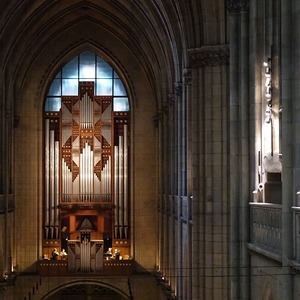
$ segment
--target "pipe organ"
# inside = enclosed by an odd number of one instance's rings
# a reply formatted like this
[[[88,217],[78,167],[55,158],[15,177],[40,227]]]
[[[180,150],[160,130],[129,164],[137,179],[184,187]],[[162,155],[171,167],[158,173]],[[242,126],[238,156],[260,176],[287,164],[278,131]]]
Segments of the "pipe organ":
[[[113,98],[109,96],[94,96],[94,82],[80,82],[78,96],[63,96],[61,102],[61,108],[59,112],[46,111],[44,119],[44,211],[43,226],[44,252],[48,252],[45,245],[51,246],[54,239],[62,249],[65,237],[70,240],[76,240],[78,236],[77,225],[81,216],[98,215],[94,219],[95,231],[91,233],[91,240],[87,243],[75,246],[80,248],[81,253],[90,253],[88,248],[93,244],[93,240],[102,240],[104,234],[114,240],[129,240],[130,234],[129,213],[130,209],[129,198],[129,112],[113,112]],[[86,271],[89,267],[85,265],[89,260],[85,254],[85,261],[81,262],[81,269]]]
[[[44,224],[44,236],[48,238],[53,239],[58,238],[59,234],[59,211],[58,207],[59,201],[59,176],[60,172],[59,165],[59,142],[56,133],[58,129],[59,125],[59,121],[58,114],[53,113],[45,121],[45,201]]]
[[[128,239],[128,201],[125,200],[128,199],[128,134],[128,125],[124,124],[122,127],[123,131],[123,135],[118,135],[118,142],[116,146],[114,146],[114,177],[115,182],[114,189],[114,208],[115,212],[114,215],[115,219],[114,224],[114,237],[117,238]]]

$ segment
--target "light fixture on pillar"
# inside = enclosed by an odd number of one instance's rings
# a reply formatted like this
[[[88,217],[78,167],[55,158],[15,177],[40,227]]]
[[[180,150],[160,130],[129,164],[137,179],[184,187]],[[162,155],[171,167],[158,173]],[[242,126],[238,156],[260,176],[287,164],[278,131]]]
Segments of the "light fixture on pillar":
[[[265,118],[266,123],[270,123],[271,122],[272,114],[272,76],[271,61],[271,57],[268,57],[267,62],[266,60],[263,64],[265,68],[265,95],[267,103],[267,108],[265,113],[266,115],[266,120]]]
[[[265,115],[266,117],[265,122],[269,124],[271,121],[272,112],[272,108],[271,107],[267,107],[266,112],[265,110]]]
[[[300,190],[298,190],[296,194],[296,199],[297,201],[296,206],[300,206]]]

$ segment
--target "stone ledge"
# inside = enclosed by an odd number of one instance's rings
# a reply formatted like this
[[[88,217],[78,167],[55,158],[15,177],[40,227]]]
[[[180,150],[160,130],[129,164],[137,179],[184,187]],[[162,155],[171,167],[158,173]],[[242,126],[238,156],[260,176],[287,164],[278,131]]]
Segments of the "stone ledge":
[[[250,243],[248,243],[247,246],[248,250],[253,254],[256,254],[264,257],[277,263],[282,263],[282,256],[281,254],[274,251],[268,250],[261,247],[257,245]]]

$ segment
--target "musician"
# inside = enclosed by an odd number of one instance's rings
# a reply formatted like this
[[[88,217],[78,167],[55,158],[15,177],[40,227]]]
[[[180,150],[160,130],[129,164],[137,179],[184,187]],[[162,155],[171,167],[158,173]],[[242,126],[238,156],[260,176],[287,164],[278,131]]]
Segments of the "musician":
[[[56,248],[54,248],[52,252],[52,258],[53,260],[57,260],[57,259],[59,255],[59,254]]]
[[[66,259],[67,255],[68,255],[65,250],[66,249],[62,249],[62,252],[61,250],[60,255],[62,260]]]

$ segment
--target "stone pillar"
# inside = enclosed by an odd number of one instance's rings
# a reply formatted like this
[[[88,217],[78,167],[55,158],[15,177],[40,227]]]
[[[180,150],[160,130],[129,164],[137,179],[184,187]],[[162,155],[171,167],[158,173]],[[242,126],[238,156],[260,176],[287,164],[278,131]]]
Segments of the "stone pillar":
[[[12,239],[11,232],[13,228],[13,225],[11,221],[11,214],[10,210],[12,198],[12,167],[13,163],[12,156],[12,150],[13,128],[12,113],[10,109],[6,109],[5,115],[4,128],[5,128],[4,135],[4,174],[6,174],[4,180],[4,190],[5,212],[5,220],[4,224],[5,228],[5,233],[3,239],[4,247],[4,272],[6,276],[10,276],[12,269],[12,258],[11,247]]]
[[[176,129],[177,133],[178,157],[177,156],[178,162],[177,166],[178,172],[178,176],[177,174],[178,180],[177,195],[186,195],[187,191],[186,190],[186,184],[187,180],[186,175],[186,171],[187,167],[186,166],[187,162],[186,157],[186,98],[184,93],[184,89],[181,82],[175,83],[175,96],[176,102],[175,100],[176,110],[176,116],[177,122],[176,120],[177,127]]]
[[[230,300],[239,300],[240,298],[241,287],[240,276],[240,227],[243,221],[240,217],[240,208],[239,204],[240,198],[239,190],[238,186],[240,182],[240,167],[239,163],[240,159],[239,148],[240,139],[239,130],[240,126],[239,111],[239,78],[240,74],[239,69],[239,61],[240,57],[239,48],[239,11],[240,13],[239,1],[227,1],[227,8],[229,12],[228,22],[230,43],[229,42],[230,60],[230,68],[229,72],[230,82],[230,89],[229,120],[230,124],[229,143],[230,143],[229,154],[230,181],[229,185],[230,201],[230,279],[231,283],[230,292]]]
[[[283,156],[282,187],[282,264],[284,276],[282,276],[282,299],[293,299],[293,286],[292,275],[290,274],[289,261],[293,256],[293,217],[291,209],[293,205],[293,200],[296,196],[295,183],[299,186],[299,174],[300,160],[299,145],[300,141],[299,130],[299,100],[299,93],[293,93],[294,89],[299,90],[300,73],[298,68],[293,68],[294,65],[298,66],[300,61],[300,56],[295,53],[292,49],[299,49],[299,37],[298,33],[300,22],[299,10],[300,6],[299,1],[282,0],[281,5],[281,58],[282,56],[281,67],[282,72],[281,76],[282,98],[282,150]],[[294,15],[296,11],[298,11],[298,15]],[[294,45],[295,41],[298,45]],[[298,53],[300,51],[294,50]],[[294,79],[295,85],[293,84]]]
[[[240,112],[240,150],[241,160],[239,182],[240,192],[240,214],[241,219],[240,224],[240,238],[241,246],[240,259],[241,263],[240,268],[241,279],[240,286],[241,286],[240,291],[241,294],[239,299],[244,300],[250,299],[250,273],[249,264],[250,260],[247,245],[249,241],[249,212],[250,190],[250,179],[249,156],[250,156],[249,149],[250,149],[249,142],[249,128],[250,124],[249,113],[249,47],[249,17],[248,10],[249,8],[248,1],[243,1],[240,5],[240,39],[239,37],[240,45],[240,88],[239,92]]]
[[[186,173],[187,212],[186,221],[181,216],[182,222],[182,231],[182,239],[183,243],[182,248],[183,259],[182,266],[182,270],[183,278],[181,279],[182,283],[182,292],[178,292],[179,299],[185,299],[189,300],[192,299],[192,274],[193,270],[192,255],[192,228],[193,230],[192,221],[192,214],[193,186],[193,175],[192,171],[193,165],[193,134],[192,129],[193,115],[192,96],[191,92],[192,90],[191,86],[192,82],[192,73],[191,69],[185,69],[183,73],[184,80],[183,81],[183,93],[185,100],[184,100],[186,107],[186,114],[185,116],[186,120],[185,124],[186,128],[186,139],[185,137],[186,145]],[[183,208],[183,198],[182,196],[181,209]]]
[[[227,124],[228,104],[227,76],[229,59],[228,45],[217,45],[215,46],[204,46],[200,48],[189,50],[190,64],[193,71],[192,76],[192,97],[191,108],[193,112],[192,120],[193,138],[193,197],[192,201],[193,211],[193,235],[192,240],[193,252],[192,256],[193,274],[193,300],[202,299],[229,299],[229,254],[227,250],[229,246],[229,217],[227,191],[227,166],[228,128]]]
[[[193,191],[192,186],[193,188],[192,181],[192,157],[193,141],[192,124],[193,120],[192,115],[193,117],[192,110],[193,112],[191,100],[192,100],[192,93],[191,95],[192,89],[191,87],[192,83],[192,70],[190,69],[185,69],[183,74],[184,78],[184,82],[183,86],[184,88],[183,93],[185,98],[186,108],[186,127],[187,125],[186,132],[186,158],[187,162],[186,164],[187,172],[186,176],[187,180],[187,184],[186,188],[187,192],[187,195],[191,196]]]

